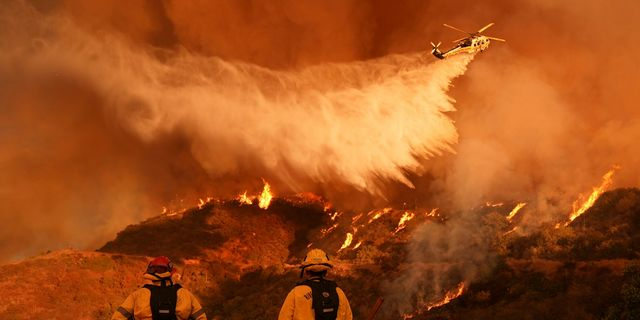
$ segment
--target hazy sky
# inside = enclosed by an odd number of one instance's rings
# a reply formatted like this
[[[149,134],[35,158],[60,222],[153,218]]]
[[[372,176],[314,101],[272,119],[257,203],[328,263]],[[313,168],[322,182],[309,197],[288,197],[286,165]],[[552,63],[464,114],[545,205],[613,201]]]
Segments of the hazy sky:
[[[615,186],[638,186],[639,159],[636,142],[640,136],[638,74],[640,3],[629,1],[604,4],[600,1],[509,1],[486,3],[475,1],[270,1],[152,1],[4,1],[0,6],[0,153],[1,261],[66,246],[95,248],[125,226],[160,212],[163,205],[189,205],[202,196],[231,196],[246,189],[258,189],[264,176],[279,193],[315,191],[346,207],[376,206],[408,200],[427,206],[434,203],[461,208],[491,199],[532,202],[530,220],[545,220],[564,213],[579,193],[587,192],[614,163],[623,167],[615,178]],[[507,39],[507,43],[495,43],[472,61],[437,62],[428,55],[429,41],[442,41],[444,50],[463,34],[441,27],[445,22],[473,32],[489,22],[497,23],[485,33]],[[447,82],[462,74],[454,82],[455,87],[447,92]]]

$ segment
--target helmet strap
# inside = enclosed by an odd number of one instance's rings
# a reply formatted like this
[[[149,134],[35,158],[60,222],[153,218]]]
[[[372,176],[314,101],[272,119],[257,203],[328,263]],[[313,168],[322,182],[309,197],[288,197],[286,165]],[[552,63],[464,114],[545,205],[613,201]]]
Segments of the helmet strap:
[[[301,266],[300,277],[301,279],[302,277],[303,279],[304,273],[306,266],[302,267]]]

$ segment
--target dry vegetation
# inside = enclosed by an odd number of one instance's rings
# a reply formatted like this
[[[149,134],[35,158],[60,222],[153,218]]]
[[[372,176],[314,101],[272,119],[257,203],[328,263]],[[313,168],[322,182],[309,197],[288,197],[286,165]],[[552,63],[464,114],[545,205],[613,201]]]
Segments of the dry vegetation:
[[[355,216],[346,214],[338,219],[343,225],[323,238],[320,230],[332,224],[319,202],[300,202],[279,199],[266,211],[250,206],[240,206],[235,202],[212,202],[202,207],[171,216],[161,216],[127,228],[97,252],[79,252],[68,250],[51,253],[0,267],[0,290],[8,302],[0,305],[0,316],[11,319],[66,319],[70,317],[76,319],[107,319],[124,297],[138,285],[148,256],[165,254],[178,261],[183,283],[197,294],[212,319],[274,319],[285,295],[299,278],[294,264],[310,242],[336,253],[350,228],[345,225]],[[604,194],[594,207],[567,227],[556,229],[552,224],[524,237],[516,234],[503,235],[507,227],[503,213],[495,210],[477,210],[470,218],[484,223],[479,227],[492,251],[488,271],[471,282],[463,295],[449,304],[418,315],[413,319],[636,319],[640,302],[640,268],[633,266],[639,263],[640,241],[637,231],[640,226],[640,189],[619,189]],[[458,261],[434,261],[424,264],[411,263],[407,258],[407,245],[412,229],[429,219],[422,216],[411,222],[405,231],[393,235],[401,211],[392,211],[358,233],[355,240],[363,242],[359,250],[342,250],[334,258],[340,261],[333,275],[349,296],[356,320],[367,314],[377,298],[385,294],[385,285],[407,270],[417,269],[427,281],[435,268],[443,268],[453,287],[461,275]],[[400,316],[391,302],[384,305],[380,319],[395,319]],[[447,225],[447,218],[433,218],[432,223]]]

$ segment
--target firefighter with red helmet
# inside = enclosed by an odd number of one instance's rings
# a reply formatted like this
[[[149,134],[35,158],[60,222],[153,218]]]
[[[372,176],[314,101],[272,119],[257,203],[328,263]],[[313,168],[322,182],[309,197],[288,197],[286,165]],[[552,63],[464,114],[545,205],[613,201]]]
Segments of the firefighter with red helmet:
[[[300,276],[307,278],[303,281],[298,283],[296,287],[289,292],[280,311],[278,320],[352,320],[352,314],[348,300],[344,292],[337,286],[335,282],[325,279],[327,273],[333,266],[328,256],[323,250],[317,249],[312,249],[307,254],[300,267],[301,271]]]
[[[207,320],[206,316],[202,307],[198,301],[192,293],[178,284],[174,283],[172,277],[175,271],[173,267],[173,263],[165,256],[161,256],[154,259],[150,262],[144,275],[144,284],[142,288],[138,289],[128,296],[124,302],[117,309],[111,319],[114,320],[146,320],[150,319],[157,320]]]

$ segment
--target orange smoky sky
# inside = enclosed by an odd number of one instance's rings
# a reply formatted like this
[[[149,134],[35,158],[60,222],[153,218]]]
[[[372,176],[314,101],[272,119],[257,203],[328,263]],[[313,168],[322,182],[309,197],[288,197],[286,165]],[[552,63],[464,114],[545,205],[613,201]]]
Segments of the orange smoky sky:
[[[605,3],[601,1],[369,1],[357,0],[303,1],[294,0],[260,1],[181,0],[7,1],[0,3],[0,195],[0,260],[10,260],[60,247],[94,248],[127,225],[159,213],[163,205],[193,205],[199,196],[227,196],[259,186],[264,176],[277,192],[315,191],[345,206],[368,206],[411,201],[420,205],[443,204],[459,208],[492,199],[533,202],[538,222],[566,212],[578,193],[588,191],[614,163],[622,167],[615,179],[615,186],[637,186],[640,162],[636,144],[640,135],[638,73],[640,3],[630,1]],[[442,27],[445,22],[473,32],[489,22],[497,23],[485,33],[509,40],[493,45],[470,61],[436,62],[428,53],[430,41],[442,41],[445,49],[463,35]],[[355,191],[353,198],[344,199],[345,190]]]

